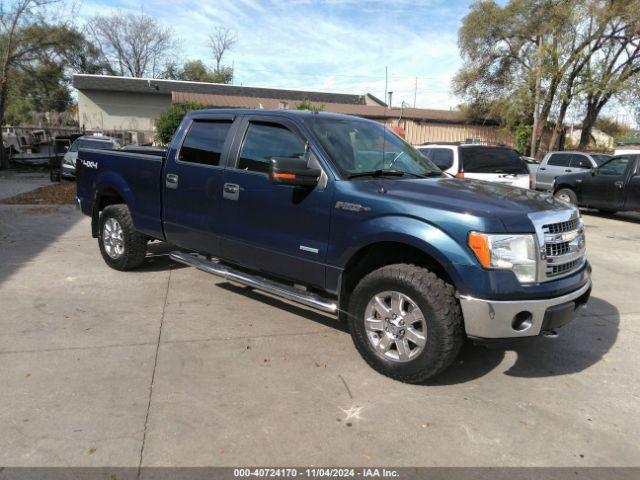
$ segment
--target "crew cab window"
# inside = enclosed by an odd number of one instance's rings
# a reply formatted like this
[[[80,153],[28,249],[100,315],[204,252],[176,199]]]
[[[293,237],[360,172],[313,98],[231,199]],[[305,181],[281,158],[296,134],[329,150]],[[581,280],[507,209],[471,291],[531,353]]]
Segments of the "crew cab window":
[[[451,149],[439,148],[429,148],[427,149],[418,149],[422,154],[430,160],[439,168],[444,171],[450,168],[453,164],[453,152]]]
[[[469,173],[493,173],[516,174],[528,174],[529,172],[525,163],[516,151],[510,148],[502,147],[473,146],[471,147],[460,147],[460,154],[462,162],[463,171]]]
[[[578,154],[577,154],[570,155],[572,156],[570,166],[573,168],[577,168],[588,169],[592,168],[592,165],[590,161],[586,156]]]
[[[547,163],[550,166],[558,166],[569,167],[571,160],[571,155],[567,154],[552,154],[549,159]]]
[[[214,166],[219,165],[221,155],[226,137],[231,125],[230,121],[194,121],[188,131],[180,150],[179,160],[186,162]]]
[[[602,175],[624,175],[626,170],[627,166],[631,159],[630,157],[619,157],[615,158],[604,164],[598,169],[598,173]]]
[[[253,171],[268,173],[270,166],[271,158],[303,158],[305,154],[305,144],[299,137],[285,127],[277,124],[269,123],[258,123],[256,122],[249,125],[240,154],[237,168],[242,170]]]

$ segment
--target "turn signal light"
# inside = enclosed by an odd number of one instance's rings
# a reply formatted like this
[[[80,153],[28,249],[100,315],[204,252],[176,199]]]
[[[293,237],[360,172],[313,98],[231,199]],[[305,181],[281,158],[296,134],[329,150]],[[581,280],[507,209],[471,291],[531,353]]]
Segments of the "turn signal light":
[[[273,177],[275,178],[286,179],[296,179],[296,175],[295,174],[287,173],[273,173]]]
[[[455,177],[460,178],[464,178],[464,172],[460,172],[456,173]]]
[[[475,254],[482,266],[486,268],[489,268],[491,260],[491,255],[489,241],[487,235],[481,233],[475,232],[470,232],[468,239],[468,244],[469,246]]]

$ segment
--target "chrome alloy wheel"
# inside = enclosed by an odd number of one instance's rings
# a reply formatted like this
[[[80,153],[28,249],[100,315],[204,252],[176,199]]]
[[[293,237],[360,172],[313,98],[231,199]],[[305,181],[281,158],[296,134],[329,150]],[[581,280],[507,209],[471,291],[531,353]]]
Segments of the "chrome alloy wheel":
[[[114,218],[108,218],[105,222],[102,234],[102,240],[104,248],[108,256],[113,259],[118,259],[124,254],[124,245],[123,230],[119,222]]]
[[[572,204],[572,201],[568,194],[563,193],[558,195],[557,196],[556,198],[569,204]]]
[[[396,291],[384,291],[374,296],[369,302],[365,310],[365,329],[369,340],[375,352],[383,358],[398,362],[407,362],[412,360],[422,352],[426,345],[427,329],[425,318],[416,303],[408,296]]]

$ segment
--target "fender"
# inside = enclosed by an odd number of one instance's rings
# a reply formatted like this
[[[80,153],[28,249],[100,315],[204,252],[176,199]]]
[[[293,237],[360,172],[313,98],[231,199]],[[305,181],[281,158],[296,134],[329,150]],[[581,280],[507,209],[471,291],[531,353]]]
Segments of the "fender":
[[[358,223],[343,237],[349,240],[342,251],[339,245],[331,245],[329,255],[329,263],[333,263],[343,270],[351,257],[363,248],[376,243],[388,241],[406,244],[421,250],[439,263],[457,286],[464,284],[463,275],[463,270],[470,268],[477,269],[478,265],[470,250],[465,249],[462,245],[466,245],[466,238],[462,244],[439,228],[423,220],[412,217],[400,215],[389,215],[374,218]]]
[[[92,234],[95,239],[98,235],[98,226],[100,198],[105,192],[110,191],[114,192],[122,199],[132,213],[135,211],[136,200],[134,194],[120,174],[112,170],[99,172],[94,178],[92,184],[92,188],[95,194],[92,210]],[[131,216],[135,227],[136,225],[136,220],[134,215]]]

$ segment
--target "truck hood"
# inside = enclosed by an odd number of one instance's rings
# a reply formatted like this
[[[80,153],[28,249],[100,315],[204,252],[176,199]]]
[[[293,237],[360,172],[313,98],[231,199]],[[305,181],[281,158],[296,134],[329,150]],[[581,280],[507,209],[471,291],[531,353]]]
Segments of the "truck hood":
[[[523,232],[532,231],[532,225],[527,214],[534,212],[571,209],[572,207],[548,194],[520,188],[480,180],[449,178],[419,179],[391,179],[380,178],[362,182],[371,185],[376,183],[379,194],[389,199],[395,204],[400,203],[415,215],[421,215],[419,207],[424,207],[426,212],[430,209],[452,212],[493,220],[499,219],[510,232]],[[424,212],[424,216],[431,215]]]

